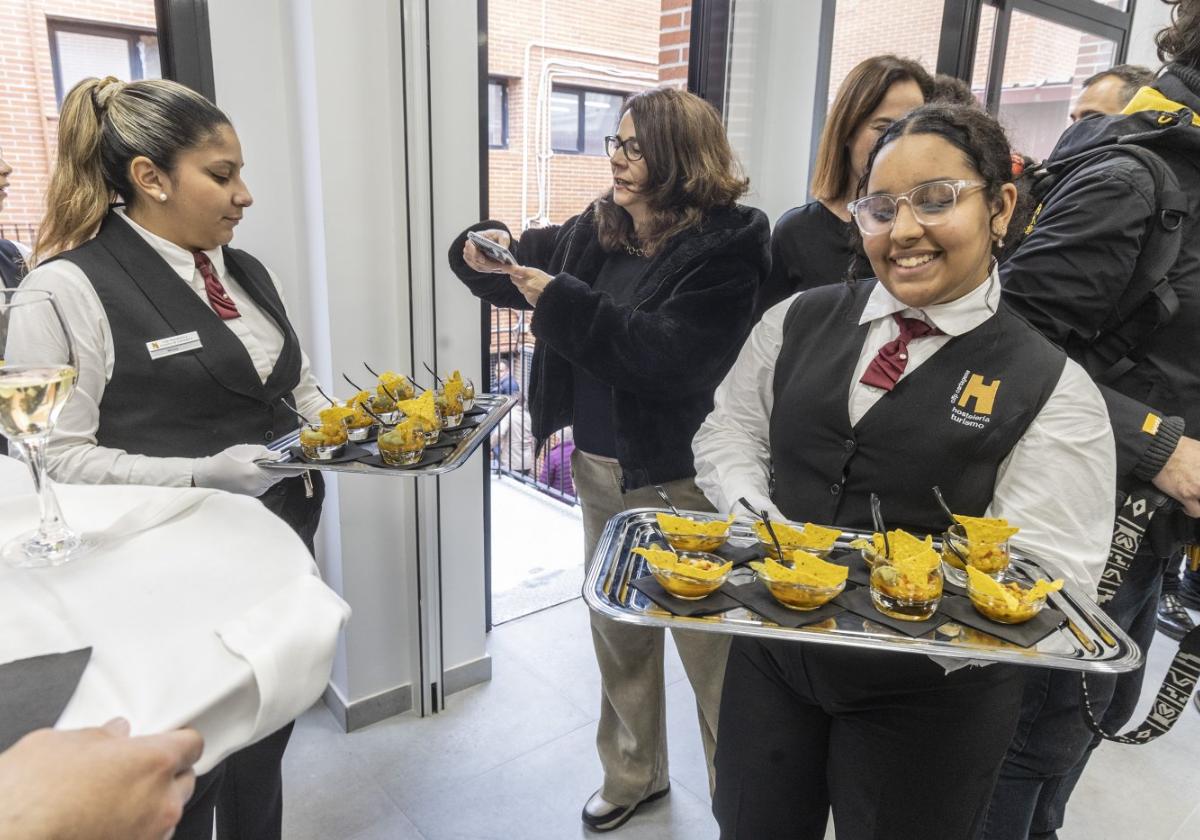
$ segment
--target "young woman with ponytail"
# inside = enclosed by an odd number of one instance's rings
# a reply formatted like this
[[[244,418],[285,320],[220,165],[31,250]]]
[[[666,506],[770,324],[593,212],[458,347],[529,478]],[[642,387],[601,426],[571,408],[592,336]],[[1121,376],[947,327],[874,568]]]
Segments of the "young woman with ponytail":
[[[293,408],[312,413],[323,404],[272,274],[254,256],[227,247],[252,198],[241,176],[243,161],[238,137],[227,117],[204,97],[177,83],[160,79],[125,83],[111,77],[81,81],[66,97],[60,118],[58,160],[26,287],[54,292],[74,336],[79,364],[78,390],[62,412],[48,450],[49,473],[58,481],[213,487],[257,497],[294,528],[311,549],[324,494],[318,474],[310,480],[260,468],[256,461],[275,457],[266,445],[298,426]],[[197,787],[216,801],[220,838],[280,838],[281,796],[280,763],[292,725],[232,756]],[[8,359],[39,358],[61,352],[34,323],[9,337]],[[175,836],[211,837],[212,807],[191,807]],[[155,349],[164,338],[178,340],[167,350]]]

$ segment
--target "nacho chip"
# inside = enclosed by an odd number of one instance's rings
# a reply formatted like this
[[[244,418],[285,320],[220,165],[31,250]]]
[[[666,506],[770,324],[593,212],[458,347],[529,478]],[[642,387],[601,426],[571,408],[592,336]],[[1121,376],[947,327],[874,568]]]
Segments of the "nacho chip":
[[[410,399],[414,396],[415,389],[406,376],[390,371],[386,371],[378,376],[379,384],[377,388],[378,395],[383,398],[390,396],[398,400]]]
[[[426,391],[419,398],[398,401],[398,407],[407,417],[418,417],[428,422],[436,429],[439,425],[436,411],[435,394],[431,391]]]
[[[812,551],[828,551],[842,534],[840,530],[807,523],[801,528],[780,522],[772,522],[771,525],[780,543],[786,550],[796,548]],[[752,525],[753,532],[764,545],[773,546],[773,542],[765,523],[756,520]]]
[[[1053,581],[1047,581],[1043,579],[1038,579],[1030,589],[1025,596],[1025,600],[1030,601],[1035,601],[1047,597],[1052,592],[1056,592],[1062,589],[1064,582],[1061,578]]]
[[[1021,606],[1021,599],[1014,594],[1011,590],[990,576],[969,565],[967,571],[970,589],[974,600],[985,598],[1005,607],[1009,610],[1018,610]]]
[[[659,528],[667,533],[683,535],[714,536],[722,536],[728,533],[729,528],[735,518],[732,514],[727,520],[700,520],[659,512],[656,516]]]
[[[978,542],[992,545],[1002,543],[1020,531],[1019,527],[1010,526],[1006,519],[1000,518],[994,518],[974,517],[955,514],[954,519],[964,528],[968,541],[972,543]]]
[[[709,561],[683,557],[672,551],[655,547],[648,548],[635,548],[632,552],[645,558],[653,571],[664,571],[701,580],[714,580],[723,576],[732,568],[732,562],[717,564]]]
[[[844,584],[848,576],[848,567],[828,562],[813,554],[800,550],[786,552],[786,558],[792,566],[785,565],[769,558],[762,562],[751,562],[750,567],[768,580],[784,583],[793,583],[822,588],[833,588]]]
[[[319,411],[319,415],[320,421],[323,425],[334,426],[338,425],[342,420],[348,421],[356,414],[353,408],[338,405],[325,408]]]

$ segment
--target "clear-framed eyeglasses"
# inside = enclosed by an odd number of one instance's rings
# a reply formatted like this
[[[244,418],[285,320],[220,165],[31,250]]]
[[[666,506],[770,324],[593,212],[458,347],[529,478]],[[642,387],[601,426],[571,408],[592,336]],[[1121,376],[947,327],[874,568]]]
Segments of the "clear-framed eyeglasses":
[[[630,137],[623,141],[617,136],[611,135],[604,138],[606,154],[611,158],[615,155],[618,149],[623,150],[628,161],[637,161],[643,159],[643,154],[636,137]]]
[[[963,190],[986,186],[983,182],[972,180],[946,180],[924,183],[901,195],[881,194],[867,196],[850,203],[847,207],[864,236],[871,236],[887,233],[893,229],[900,202],[904,201],[908,203],[917,222],[924,226],[934,226],[945,223],[956,206],[959,195]]]

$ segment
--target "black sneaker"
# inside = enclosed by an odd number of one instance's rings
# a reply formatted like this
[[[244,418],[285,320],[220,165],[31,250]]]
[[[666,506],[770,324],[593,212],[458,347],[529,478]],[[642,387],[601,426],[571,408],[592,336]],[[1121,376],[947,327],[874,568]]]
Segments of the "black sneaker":
[[[585,805],[581,818],[586,827],[595,832],[606,832],[618,828],[628,821],[640,806],[655,801],[664,797],[670,792],[670,783],[663,789],[651,794],[632,806],[617,805],[598,813],[592,812],[589,808],[593,800],[599,798],[600,790],[596,791]]]
[[[1157,612],[1157,629],[1164,634],[1177,641],[1182,639],[1184,635],[1196,626],[1186,609],[1179,595],[1171,592],[1160,596]]]

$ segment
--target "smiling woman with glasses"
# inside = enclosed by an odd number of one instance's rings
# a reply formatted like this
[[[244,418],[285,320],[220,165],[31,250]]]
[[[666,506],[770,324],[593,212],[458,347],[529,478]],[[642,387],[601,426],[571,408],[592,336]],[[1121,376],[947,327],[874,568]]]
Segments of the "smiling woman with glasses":
[[[890,232],[894,226],[899,205],[903,202],[908,204],[920,224],[927,227],[944,223],[956,207],[959,195],[964,189],[985,186],[983,182],[971,180],[937,180],[922,184],[901,195],[877,194],[859,199],[846,205],[863,236],[872,236]]]
[[[698,484],[720,511],[731,511],[742,496],[782,518],[873,531],[870,497],[879,494],[890,525],[921,535],[942,532],[947,522],[930,489],[939,486],[957,514],[1006,518],[1020,528],[1013,547],[1048,561],[1084,592],[1094,593],[1112,529],[1115,454],[1104,400],[1083,370],[1002,305],[993,257],[1010,224],[1016,198],[1007,140],[995,120],[975,108],[924,106],[886,129],[867,160],[860,199],[851,205],[876,277],[804,291],[767,311],[716,394],[715,407],[694,440]],[[976,837],[1020,712],[1024,675],[1016,665],[951,668],[924,656],[738,637],[731,647],[722,695],[714,808],[724,840],[822,840],[831,809],[839,840],[896,837],[948,840]],[[938,813],[928,811],[931,779],[937,779]]]
[[[611,187],[584,212],[560,225],[523,231],[517,241],[501,223],[486,220],[473,228],[511,249],[520,266],[505,267],[485,259],[463,235],[451,246],[450,261],[457,275],[475,294],[498,306],[533,310],[536,338],[529,408],[539,447],[558,429],[573,424],[572,471],[584,518],[585,562],[589,564],[607,519],[624,509],[661,505],[653,485],[663,485],[677,507],[694,510],[712,509],[695,485],[691,439],[712,406],[712,394],[751,328],[755,292],[767,273],[769,226],[762,212],[735,203],[746,189],[717,111],[697,96],[672,89],[652,89],[633,96],[624,104],[616,133],[605,140],[612,174]],[[591,623],[602,688],[597,744],[604,782],[584,806],[582,820],[591,830],[613,830],[628,820],[640,804],[664,796],[670,790],[664,717],[663,630],[628,626],[594,614]],[[684,631],[673,635],[696,696],[704,747],[711,766],[727,637]]]

